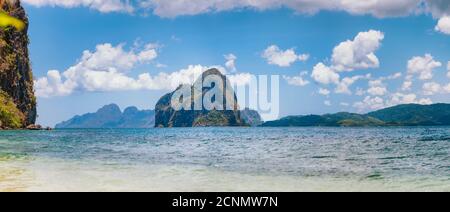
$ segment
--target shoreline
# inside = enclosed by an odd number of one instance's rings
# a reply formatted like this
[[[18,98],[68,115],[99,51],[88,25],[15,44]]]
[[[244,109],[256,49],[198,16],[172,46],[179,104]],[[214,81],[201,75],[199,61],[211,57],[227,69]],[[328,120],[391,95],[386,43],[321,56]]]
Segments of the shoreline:
[[[326,192],[369,192],[386,191],[391,192],[438,191],[450,191],[450,186],[443,178],[427,176],[407,176],[387,179],[382,177],[369,177],[364,178],[352,177],[344,178],[324,176],[315,177],[282,175],[248,174],[229,171],[222,171],[217,169],[200,166],[159,165],[110,167],[106,165],[90,165],[86,167],[75,162],[65,161],[67,162],[58,161],[54,163],[44,160],[47,165],[46,169],[40,162],[34,161],[29,162],[29,167],[1,167],[5,164],[0,163],[0,191],[12,192],[23,191],[47,191],[54,192],[77,191],[81,192],[98,191],[106,192],[125,191],[130,192],[139,191],[162,192],[240,192],[244,191],[261,192],[309,192],[313,191]]]

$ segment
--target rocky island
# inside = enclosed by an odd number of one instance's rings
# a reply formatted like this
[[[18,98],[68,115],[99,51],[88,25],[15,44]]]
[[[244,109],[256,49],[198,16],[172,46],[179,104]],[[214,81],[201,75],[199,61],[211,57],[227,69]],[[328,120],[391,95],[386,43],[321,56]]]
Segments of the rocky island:
[[[199,87],[194,85],[201,84],[199,93],[201,95],[193,95],[187,100],[188,104],[191,108],[190,110],[180,109],[182,110],[174,110],[171,104],[173,95],[183,87],[182,85],[174,91],[163,96],[156,105],[155,110],[155,127],[161,128],[184,127],[204,127],[249,126],[241,117],[241,112],[238,105],[236,96],[232,88],[228,88],[227,86],[214,87],[218,86],[213,83],[211,87],[205,87],[202,82],[208,77],[215,76],[221,79],[222,85],[227,85],[227,78],[218,69],[210,69],[202,74],[202,75],[190,88],[192,94],[194,94]],[[218,88],[223,95],[222,107],[226,110],[208,110],[203,106],[198,110],[194,109],[194,104],[197,102],[203,102],[205,95],[212,89],[216,89]],[[231,103],[231,107],[227,106]]]

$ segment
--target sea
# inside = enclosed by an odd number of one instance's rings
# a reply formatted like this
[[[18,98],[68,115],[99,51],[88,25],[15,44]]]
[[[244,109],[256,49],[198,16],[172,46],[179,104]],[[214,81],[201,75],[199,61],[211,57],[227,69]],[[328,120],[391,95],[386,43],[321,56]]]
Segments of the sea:
[[[450,191],[450,127],[390,127],[368,128],[332,128],[306,127],[304,128],[186,128],[164,129],[74,129],[47,131],[0,131],[0,191],[162,191],[166,192],[249,191],[260,192],[319,191]]]

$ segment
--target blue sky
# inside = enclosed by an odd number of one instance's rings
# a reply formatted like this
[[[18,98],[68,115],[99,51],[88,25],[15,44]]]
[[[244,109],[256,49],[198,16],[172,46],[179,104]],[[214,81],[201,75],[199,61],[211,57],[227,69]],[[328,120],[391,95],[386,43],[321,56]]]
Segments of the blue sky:
[[[152,109],[159,97],[171,90],[168,81],[178,79],[175,75],[153,79],[154,86],[141,87],[138,80],[140,75],[145,74],[154,77],[161,73],[178,73],[181,69],[188,73],[194,66],[201,67],[220,66],[234,74],[266,74],[283,76],[280,85],[280,116],[304,114],[322,114],[342,111],[363,112],[403,103],[425,103],[450,102],[450,71],[447,66],[450,59],[450,35],[446,34],[446,25],[438,23],[446,17],[446,11],[434,11],[418,12],[390,10],[389,14],[372,8],[354,9],[319,9],[313,13],[296,8],[276,7],[262,10],[243,7],[223,9],[216,5],[206,10],[195,10],[188,15],[178,14],[172,10],[165,13],[154,6],[150,9],[130,11],[103,11],[99,5],[39,5],[31,0],[25,0],[25,6],[30,19],[30,50],[35,79],[41,81],[37,84],[39,123],[52,126],[75,115],[95,111],[105,104],[116,103],[123,108],[132,105],[144,109]],[[110,81],[123,80],[130,83],[119,86],[100,81],[94,73],[99,70],[113,70],[114,74],[104,75]],[[69,79],[65,74],[71,67],[74,73],[91,73],[90,77],[73,77]],[[224,55],[234,54],[236,72],[226,65],[227,60]],[[347,92],[339,92],[337,88],[347,82]],[[107,61],[101,61],[105,56],[121,65]],[[348,51],[354,56],[348,63]],[[54,83],[55,74],[62,79]],[[404,86],[405,82],[411,82],[412,86]],[[292,52],[297,58],[292,61]],[[115,52],[114,57],[107,53]],[[345,68],[339,67],[345,62]],[[333,78],[337,74],[339,79]]]

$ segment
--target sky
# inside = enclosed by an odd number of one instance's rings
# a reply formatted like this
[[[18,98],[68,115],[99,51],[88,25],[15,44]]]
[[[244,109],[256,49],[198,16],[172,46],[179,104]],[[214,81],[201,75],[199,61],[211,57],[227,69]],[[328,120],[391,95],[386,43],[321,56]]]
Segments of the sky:
[[[259,1],[241,0],[153,0],[133,1],[111,0],[22,0],[30,19],[30,51],[38,101],[38,123],[51,126],[77,115],[95,111],[106,104],[115,103],[121,107],[136,106],[141,109],[152,109],[161,96],[177,87],[181,83],[189,83],[193,75],[214,66],[230,75],[238,83],[245,83],[249,75],[280,75],[280,117],[292,115],[333,113],[343,111],[363,113],[399,104],[412,103],[426,104],[450,102],[450,2],[445,0],[379,0],[367,1],[345,0],[263,0]]]

